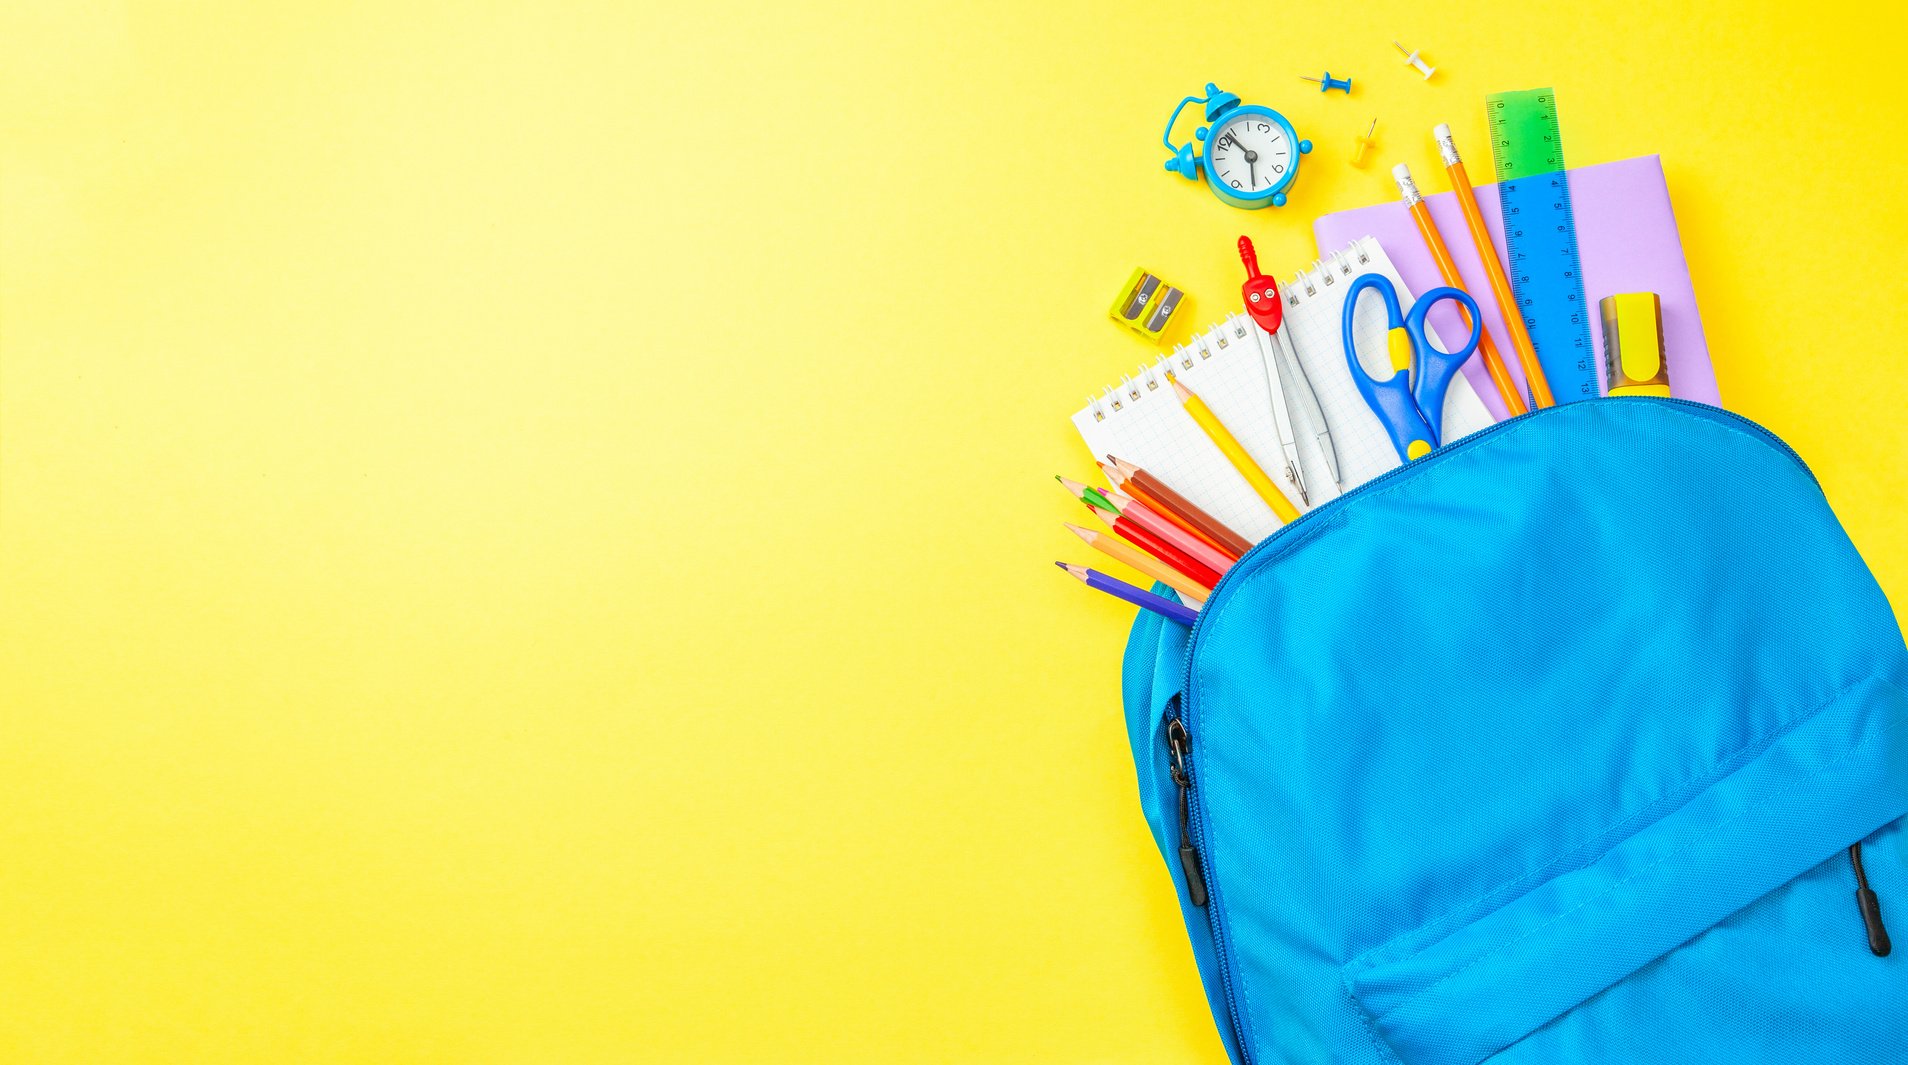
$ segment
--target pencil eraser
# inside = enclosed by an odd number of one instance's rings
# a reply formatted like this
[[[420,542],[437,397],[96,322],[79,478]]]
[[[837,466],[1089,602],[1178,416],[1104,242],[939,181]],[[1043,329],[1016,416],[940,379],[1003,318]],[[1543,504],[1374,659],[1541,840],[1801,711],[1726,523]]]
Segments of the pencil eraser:
[[[1392,174],[1395,180],[1402,182],[1411,181],[1411,175],[1407,164],[1400,163],[1394,166],[1392,170]]]
[[[1447,124],[1441,123],[1434,127],[1434,137],[1441,139],[1448,139],[1452,137],[1451,127]]]

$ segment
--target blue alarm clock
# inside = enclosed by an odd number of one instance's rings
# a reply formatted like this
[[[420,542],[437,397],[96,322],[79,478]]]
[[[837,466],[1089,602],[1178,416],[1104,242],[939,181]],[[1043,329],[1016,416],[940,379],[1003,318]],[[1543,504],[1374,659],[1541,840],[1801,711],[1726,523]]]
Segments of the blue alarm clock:
[[[1287,204],[1286,191],[1296,178],[1300,157],[1313,149],[1310,140],[1299,140],[1291,123],[1281,114],[1266,107],[1242,104],[1239,97],[1208,83],[1205,96],[1188,96],[1174,109],[1162,140],[1173,155],[1164,168],[1196,181],[1203,170],[1209,188],[1221,201],[1238,208],[1256,209]],[[1196,139],[1204,143],[1203,158],[1197,155],[1193,143],[1177,146],[1171,142],[1172,128],[1186,105],[1204,103],[1207,125],[1195,130]]]

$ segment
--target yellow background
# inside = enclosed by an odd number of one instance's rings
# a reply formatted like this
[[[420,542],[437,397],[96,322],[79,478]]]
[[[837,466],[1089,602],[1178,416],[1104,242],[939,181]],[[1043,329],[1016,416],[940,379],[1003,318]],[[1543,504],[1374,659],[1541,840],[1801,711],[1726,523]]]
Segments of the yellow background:
[[[1013,2],[948,4],[86,4],[8,5],[0,44],[0,1059],[10,1062],[1215,1062],[1221,1058],[1164,872],[1137,811],[1114,674],[1127,615],[1049,568],[1088,555],[1058,524],[1079,514],[1049,478],[1092,471],[1066,420],[1088,392],[1149,357],[1103,310],[1135,264],[1189,288],[1202,323],[1236,299],[1240,231],[1281,276],[1310,260],[1313,215],[1389,198],[1392,161],[1441,189],[1429,127],[1448,120],[1484,172],[1483,94],[1554,84],[1575,164],[1662,152],[1726,401],[1797,445],[1890,592],[1908,590],[1904,258],[1903,16],[1861,4],[1611,5],[1390,3],[1208,6]],[[1164,115],[1207,80],[1284,110],[1316,143],[1285,210],[1241,214],[1161,169]],[[1352,135],[1376,114],[1381,146],[1364,172],[1345,165]],[[1391,37],[1421,48],[1440,71],[1428,85],[1400,64]],[[1297,81],[1324,68],[1357,79],[1349,100]]]

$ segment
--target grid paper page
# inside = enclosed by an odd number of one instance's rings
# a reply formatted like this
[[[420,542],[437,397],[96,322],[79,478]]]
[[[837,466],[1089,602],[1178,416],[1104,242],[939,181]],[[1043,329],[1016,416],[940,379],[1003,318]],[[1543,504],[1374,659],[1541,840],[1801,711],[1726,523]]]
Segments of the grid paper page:
[[[1073,423],[1097,460],[1111,454],[1145,468],[1244,537],[1256,541],[1276,530],[1281,523],[1174,397],[1165,375],[1166,368],[1203,400],[1275,482],[1283,482],[1284,459],[1272,413],[1272,401],[1260,348],[1253,337],[1259,328],[1242,313],[1233,316],[1109,391],[1073,416]]]
[[[1401,306],[1407,309],[1414,298],[1377,241],[1367,237],[1328,257],[1315,270],[1302,273],[1282,287],[1287,303],[1285,321],[1299,358],[1329,424],[1345,491],[1402,464],[1382,424],[1359,392],[1347,366],[1342,343],[1343,294],[1355,278],[1366,273],[1379,273],[1396,285]],[[1359,300],[1354,334],[1363,367],[1375,378],[1382,379],[1390,372],[1386,357],[1387,321],[1383,301],[1374,297]],[[1445,444],[1492,424],[1493,419],[1464,375],[1454,377],[1444,405],[1442,436]],[[1314,506],[1333,494],[1329,477],[1312,473],[1308,463],[1308,485],[1316,486],[1311,494]],[[1448,350],[1434,325],[1428,328],[1431,338],[1443,350]]]

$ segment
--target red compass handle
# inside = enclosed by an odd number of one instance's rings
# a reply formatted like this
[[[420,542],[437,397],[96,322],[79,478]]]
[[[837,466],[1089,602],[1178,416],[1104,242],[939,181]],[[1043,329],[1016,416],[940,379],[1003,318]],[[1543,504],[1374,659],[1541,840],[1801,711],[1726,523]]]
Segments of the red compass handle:
[[[1282,324],[1283,306],[1275,279],[1260,272],[1255,249],[1250,238],[1242,235],[1238,240],[1238,252],[1249,276],[1241,289],[1246,308],[1253,320],[1269,333],[1277,333]]]

